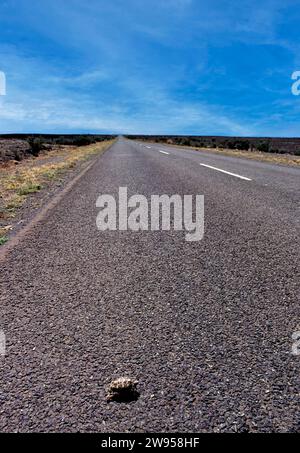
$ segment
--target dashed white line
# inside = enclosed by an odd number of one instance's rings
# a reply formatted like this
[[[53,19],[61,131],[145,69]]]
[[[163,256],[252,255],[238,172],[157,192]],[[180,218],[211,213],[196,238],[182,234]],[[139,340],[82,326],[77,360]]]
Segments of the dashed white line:
[[[171,153],[161,150],[158,151],[163,154],[169,155]]]
[[[200,163],[201,166],[209,168],[229,175],[232,176],[248,181],[252,181],[252,179],[246,177],[233,173],[226,171],[222,169],[217,168],[212,166]]]
[[[151,149],[151,147],[149,146],[146,147],[149,149]]]

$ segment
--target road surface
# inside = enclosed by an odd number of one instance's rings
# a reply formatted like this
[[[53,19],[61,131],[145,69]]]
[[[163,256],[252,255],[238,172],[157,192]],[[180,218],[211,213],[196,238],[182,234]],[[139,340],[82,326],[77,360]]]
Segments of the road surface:
[[[300,356],[292,355],[293,333],[300,329],[299,296],[299,169],[213,154],[120,139],[111,149],[101,156],[54,208],[50,210],[12,250],[1,264],[0,327],[6,335],[7,348],[5,357],[0,357],[0,431],[6,431],[186,432],[259,431],[299,431],[299,374]],[[205,235],[201,242],[185,242],[184,232],[130,232],[98,231],[96,227],[96,200],[100,194],[117,194],[120,186],[127,186],[129,194],[203,194],[205,198]],[[114,378],[126,376],[139,380],[140,399],[130,403],[107,403],[106,387]]]

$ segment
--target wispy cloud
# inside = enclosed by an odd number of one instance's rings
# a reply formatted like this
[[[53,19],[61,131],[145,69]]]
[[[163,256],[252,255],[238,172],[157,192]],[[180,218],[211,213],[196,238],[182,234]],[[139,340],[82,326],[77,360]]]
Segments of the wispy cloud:
[[[246,0],[239,4],[222,0],[212,0],[208,3],[191,0],[152,0],[146,3],[136,0],[120,1],[91,0],[87,3],[80,0],[59,1],[7,0],[3,6],[0,21],[0,69],[7,73],[8,95],[0,100],[0,131],[87,131],[137,133],[182,133],[251,135],[269,133],[277,134],[279,128],[297,133],[293,110],[287,106],[286,101],[296,104],[299,99],[292,98],[290,92],[290,75],[298,61],[298,27],[295,22],[300,16],[300,10],[295,1],[287,0],[284,4],[276,0]]]

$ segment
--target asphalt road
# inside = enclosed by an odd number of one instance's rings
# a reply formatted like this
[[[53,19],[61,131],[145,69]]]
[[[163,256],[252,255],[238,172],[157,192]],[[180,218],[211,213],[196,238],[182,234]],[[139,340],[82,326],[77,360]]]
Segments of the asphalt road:
[[[16,246],[1,264],[0,328],[6,333],[7,353],[0,360],[0,431],[188,432],[259,431],[299,431],[299,394],[300,356],[292,355],[293,333],[300,329],[299,294],[299,169],[158,145],[148,145],[120,140],[96,162],[63,198]],[[205,194],[205,235],[201,242],[186,242],[183,232],[99,232],[96,227],[96,200],[100,194],[116,194],[120,186],[127,186],[130,194]],[[107,403],[106,387],[112,379],[126,375],[139,381],[140,399],[130,403]]]

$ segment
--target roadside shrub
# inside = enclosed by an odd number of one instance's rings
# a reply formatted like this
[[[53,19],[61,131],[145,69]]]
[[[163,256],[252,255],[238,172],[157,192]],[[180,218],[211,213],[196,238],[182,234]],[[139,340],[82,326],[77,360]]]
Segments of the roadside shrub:
[[[189,138],[184,138],[181,142],[182,145],[185,146],[190,146],[191,144],[191,142]]]
[[[87,146],[91,144],[95,143],[95,141],[93,137],[89,136],[78,136],[80,137],[75,137],[74,141],[74,145],[79,147],[82,146]]]
[[[17,195],[23,196],[38,192],[42,188],[40,184],[36,184],[30,183],[20,188],[17,193],[19,194]]]
[[[275,148],[271,148],[270,151],[270,152],[278,154],[287,154],[287,151],[286,151],[282,149]]]
[[[21,155],[20,151],[17,150],[15,153],[14,160],[18,162],[20,162],[22,159],[22,153]]]
[[[44,145],[43,140],[39,137],[29,137],[28,140],[27,139],[30,149],[30,153],[34,156],[38,156],[40,152],[40,151],[44,149]]]
[[[270,146],[268,142],[262,142],[260,143],[259,143],[257,147],[258,151],[265,152],[269,152],[270,150]]]
[[[235,148],[239,150],[244,150],[248,151],[250,146],[250,144],[248,140],[240,140],[242,141],[237,141],[235,145]]]
[[[57,138],[55,138],[54,143],[58,145],[71,146],[76,146],[80,147],[81,146],[85,146],[98,142],[100,142],[106,139],[105,137],[96,137],[88,135],[77,136],[73,136],[71,135],[69,136],[61,136]]]
[[[69,145],[71,144],[71,140],[63,136],[59,136],[61,137],[56,138],[53,140],[56,145]]]
[[[230,149],[235,149],[235,142],[233,141],[227,141],[227,148]]]

